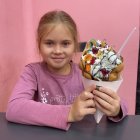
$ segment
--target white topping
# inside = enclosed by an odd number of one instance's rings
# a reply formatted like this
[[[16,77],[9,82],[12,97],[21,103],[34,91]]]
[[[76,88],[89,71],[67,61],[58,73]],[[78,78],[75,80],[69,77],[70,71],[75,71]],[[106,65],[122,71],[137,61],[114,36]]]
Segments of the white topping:
[[[92,74],[93,75],[94,75],[100,70],[100,66],[97,66],[93,69]]]
[[[112,64],[116,59],[118,57],[116,55],[112,55],[109,59]]]
[[[93,74],[93,70],[95,66],[96,65],[91,65],[90,73]]]
[[[106,48],[100,48],[100,52],[101,50],[102,52],[107,50],[104,49]]]
[[[100,59],[96,59],[94,64],[99,64],[101,60]]]
[[[119,59],[117,59],[116,62],[118,65],[122,63],[123,62]]]
[[[106,46],[107,50],[109,47],[107,44]]]
[[[100,46],[101,45],[101,41],[99,40],[97,40],[97,42]]]
[[[116,54],[112,51],[111,50],[108,54],[108,58],[111,58],[109,57],[113,55]]]
[[[108,50],[106,49],[105,48],[104,53],[108,53]]]
[[[102,78],[103,76],[102,72],[100,71],[98,72],[99,78]]]

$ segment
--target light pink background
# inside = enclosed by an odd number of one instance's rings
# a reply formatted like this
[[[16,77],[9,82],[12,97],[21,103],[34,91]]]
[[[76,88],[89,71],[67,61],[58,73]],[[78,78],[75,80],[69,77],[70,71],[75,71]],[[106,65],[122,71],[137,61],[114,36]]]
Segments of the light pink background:
[[[35,61],[39,59],[36,49],[36,40],[35,42],[36,29],[38,22],[39,18],[46,12],[50,10],[59,9],[65,10],[67,12],[73,17],[76,22],[78,26],[81,41],[87,41],[92,38],[101,39],[106,39],[109,44],[114,46],[115,50],[117,51],[127,36],[130,31],[135,27],[138,28],[129,41],[125,49],[122,53],[125,63],[125,68],[123,74],[124,81],[119,91],[120,96],[124,98],[128,104],[129,114],[134,114],[135,112],[136,89],[137,75],[138,52],[139,30],[139,0],[119,0],[115,1],[111,0],[82,0],[30,0],[0,0],[0,59],[0,111],[6,111],[7,101],[22,69],[23,69],[24,65],[30,62]],[[77,63],[79,60],[79,54],[74,59]]]

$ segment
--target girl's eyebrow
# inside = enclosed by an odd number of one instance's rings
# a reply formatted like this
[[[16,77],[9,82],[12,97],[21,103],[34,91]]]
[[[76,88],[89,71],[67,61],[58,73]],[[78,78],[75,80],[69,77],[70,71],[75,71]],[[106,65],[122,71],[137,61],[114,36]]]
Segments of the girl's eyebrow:
[[[61,40],[61,42],[72,42],[72,40],[68,39],[63,39],[65,40]],[[44,41],[54,41],[56,40],[48,39],[44,39]]]
[[[62,41],[72,42],[72,40],[70,39],[65,39],[63,40]]]
[[[44,41],[52,41],[54,40],[48,39],[44,39]]]
[[[71,42],[71,40],[62,40],[62,42]]]

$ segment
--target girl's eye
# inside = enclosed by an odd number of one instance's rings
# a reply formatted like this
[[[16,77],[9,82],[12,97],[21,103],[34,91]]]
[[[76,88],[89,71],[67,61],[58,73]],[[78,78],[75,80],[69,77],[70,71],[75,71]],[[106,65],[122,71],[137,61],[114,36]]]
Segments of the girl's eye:
[[[48,41],[50,42],[46,42],[44,43],[48,46],[51,46],[55,43]]]
[[[64,47],[68,47],[70,44],[70,42],[64,42],[62,43]]]

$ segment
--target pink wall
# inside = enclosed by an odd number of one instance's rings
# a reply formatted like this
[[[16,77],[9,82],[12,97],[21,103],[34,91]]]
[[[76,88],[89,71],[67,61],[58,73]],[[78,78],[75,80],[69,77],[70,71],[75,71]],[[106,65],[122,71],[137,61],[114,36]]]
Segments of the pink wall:
[[[87,0],[89,1],[73,0],[69,1],[63,0],[24,0],[11,0],[13,1],[5,0],[0,0],[0,10],[1,8],[0,17],[0,32],[1,30],[0,39],[0,111],[6,111],[7,102],[8,98],[17,79],[24,65],[32,61],[36,61],[38,56],[36,51],[35,32],[37,25],[39,19],[41,15],[50,10],[59,9],[65,10],[67,12],[74,18],[77,24],[79,29],[80,37],[81,41],[86,41],[92,38],[102,39],[106,39],[109,44],[113,45],[117,51],[121,45],[130,31],[131,31],[133,27],[137,27],[137,30],[129,41],[125,49],[122,53],[125,61],[125,68],[123,74],[124,82],[120,89],[119,93],[128,103],[129,110],[129,114],[134,114],[135,110],[136,87],[137,73],[138,52],[139,30],[139,0],[120,0],[116,1],[108,0],[104,1],[100,0]],[[78,55],[77,58],[76,62],[78,62]]]

